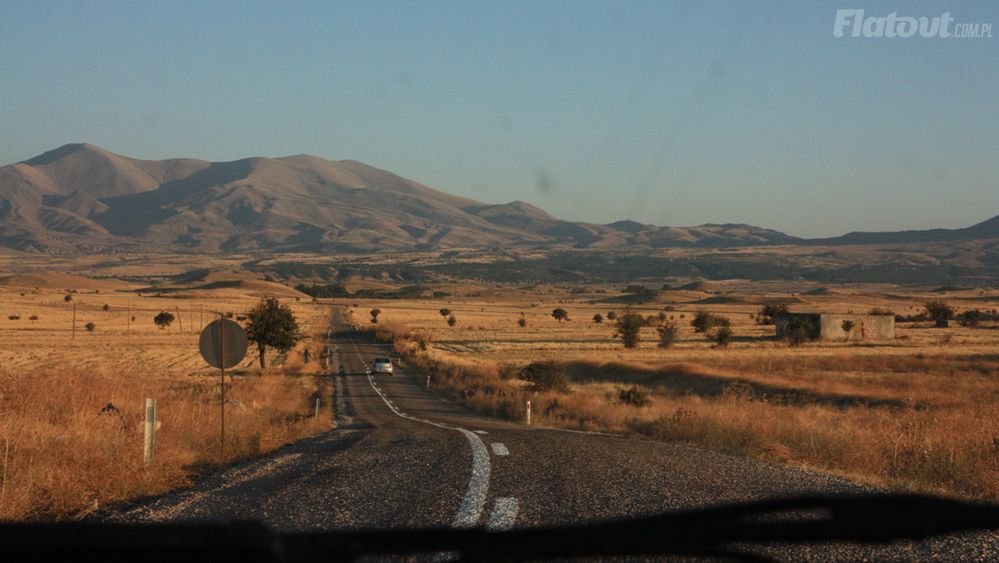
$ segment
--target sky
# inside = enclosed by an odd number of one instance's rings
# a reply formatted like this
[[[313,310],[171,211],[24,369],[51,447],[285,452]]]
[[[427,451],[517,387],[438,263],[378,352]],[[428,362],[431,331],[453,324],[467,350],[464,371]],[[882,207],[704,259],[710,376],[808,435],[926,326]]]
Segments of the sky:
[[[948,11],[957,22],[993,24],[992,39],[834,37],[837,8],[855,8],[858,2],[480,1],[264,2],[0,1],[0,165],[18,162],[70,142],[88,142],[136,158],[192,157],[216,161],[307,153],[334,160],[356,159],[444,191],[491,203],[524,200],[565,219],[605,223],[625,219],[675,227],[712,223],[747,223],[810,238],[848,232],[967,226],[999,215],[999,2],[864,2],[867,16],[937,17]]]

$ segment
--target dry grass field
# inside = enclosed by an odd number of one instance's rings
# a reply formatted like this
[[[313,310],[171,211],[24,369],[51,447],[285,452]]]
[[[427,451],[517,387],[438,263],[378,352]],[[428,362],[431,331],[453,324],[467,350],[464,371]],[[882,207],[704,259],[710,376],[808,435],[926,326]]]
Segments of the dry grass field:
[[[535,424],[629,433],[659,439],[697,443],[725,451],[833,472],[891,489],[927,491],[980,499],[999,500],[999,328],[993,326],[934,328],[931,322],[898,324],[894,342],[810,342],[795,348],[774,338],[774,327],[756,324],[760,303],[781,301],[797,312],[866,312],[876,306],[904,315],[919,313],[928,299],[943,299],[959,310],[994,310],[999,303],[999,292],[961,289],[919,292],[885,285],[800,291],[777,285],[728,283],[662,293],[652,302],[632,306],[645,316],[663,313],[680,327],[678,343],[667,349],[658,348],[655,329],[644,328],[638,349],[625,349],[614,335],[613,321],[593,322],[594,314],[623,313],[628,297],[612,291],[590,292],[542,287],[523,290],[492,288],[458,290],[447,300],[393,301],[338,300],[354,312],[354,322],[361,327],[379,327],[382,337],[397,340],[397,349],[413,365],[438,371],[437,390],[484,413],[516,420],[523,419],[526,401],[531,399]],[[555,361],[573,383],[569,393],[534,390],[516,376],[524,365],[545,360]],[[718,347],[692,329],[689,321],[701,308],[730,318],[735,336],[727,347]],[[571,320],[559,322],[550,315],[556,307],[566,309]],[[457,323],[451,327],[438,310],[449,308]],[[380,308],[379,324],[371,324],[368,310]],[[415,342],[430,342],[424,353]]]
[[[77,518],[114,502],[160,493],[189,483],[192,477],[219,461],[219,374],[204,363],[198,352],[199,330],[219,312],[244,313],[273,288],[263,284],[209,281],[208,288],[157,293],[135,293],[140,286],[114,280],[90,280],[71,275],[37,272],[0,281],[0,519]],[[312,376],[319,368],[315,360],[303,366],[301,350],[311,346],[314,358],[319,358],[319,340],[304,340],[283,360],[270,353],[269,360],[280,364],[262,371],[256,368],[256,354],[252,347],[243,363],[228,373],[226,397],[226,462],[270,450],[331,426],[329,408],[323,408],[319,419],[312,418],[315,396],[329,397],[328,383]],[[328,321],[328,309],[315,306],[310,299],[295,300],[291,292],[281,300],[291,305],[305,335],[323,332]],[[144,399],[156,398],[160,424],[154,463],[142,464]],[[168,328],[158,328],[151,319],[162,310],[178,317]],[[112,403],[111,413],[101,411]]]

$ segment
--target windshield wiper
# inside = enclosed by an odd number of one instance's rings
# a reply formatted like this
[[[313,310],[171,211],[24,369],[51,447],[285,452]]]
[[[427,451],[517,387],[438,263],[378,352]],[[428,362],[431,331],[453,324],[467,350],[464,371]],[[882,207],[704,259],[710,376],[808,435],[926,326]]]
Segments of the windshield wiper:
[[[499,561],[587,556],[642,555],[685,555],[760,560],[767,558],[746,550],[747,545],[809,544],[839,542],[874,544],[903,540],[920,540],[943,534],[999,529],[999,507],[920,495],[875,495],[851,496],[812,496],[756,501],[633,519],[572,526],[490,532],[483,529],[434,529],[347,531],[277,534],[258,523],[238,522],[227,524],[147,524],[139,525],[92,523],[38,524],[13,523],[0,525],[0,538],[5,552],[77,560],[162,560],[238,558],[243,561],[280,561],[349,560],[364,556],[446,553],[468,561]]]

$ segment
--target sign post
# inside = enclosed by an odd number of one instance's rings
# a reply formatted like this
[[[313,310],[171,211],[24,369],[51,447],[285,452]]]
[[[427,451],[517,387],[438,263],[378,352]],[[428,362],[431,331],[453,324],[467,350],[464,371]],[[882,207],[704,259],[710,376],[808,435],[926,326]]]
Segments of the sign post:
[[[242,328],[235,322],[226,318],[220,312],[219,320],[211,322],[202,331],[199,342],[199,349],[204,360],[210,365],[220,369],[220,386],[221,404],[220,429],[220,463],[224,463],[225,413],[225,369],[234,367],[242,361],[246,353],[248,342],[246,334]]]

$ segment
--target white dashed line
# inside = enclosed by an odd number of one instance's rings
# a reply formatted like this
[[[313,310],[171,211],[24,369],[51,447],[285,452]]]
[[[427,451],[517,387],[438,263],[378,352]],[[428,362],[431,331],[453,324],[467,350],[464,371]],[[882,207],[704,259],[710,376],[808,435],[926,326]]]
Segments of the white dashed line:
[[[500,456],[506,456],[510,454],[508,449],[503,443],[497,442],[491,443],[491,447],[495,455]]]
[[[514,526],[519,507],[517,499],[510,497],[500,497],[495,500],[492,512],[486,526],[489,531],[503,531],[512,529]]]

